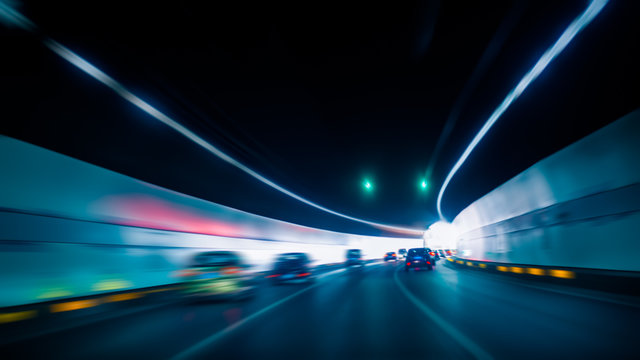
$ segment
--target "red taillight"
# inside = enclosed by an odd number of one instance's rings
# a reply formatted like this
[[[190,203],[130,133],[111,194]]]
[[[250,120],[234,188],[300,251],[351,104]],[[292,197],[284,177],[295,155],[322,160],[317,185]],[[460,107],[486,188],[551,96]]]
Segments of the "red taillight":
[[[273,275],[268,275],[267,278],[272,278],[280,276],[282,274],[271,274]]]
[[[221,271],[222,274],[235,274],[241,272],[241,268],[237,267],[226,267],[228,268],[223,268]]]
[[[408,262],[407,261],[406,266],[410,266],[410,264],[412,263]]]
[[[427,264],[431,264],[428,260],[427,263]]]
[[[436,254],[434,252],[430,252],[430,255],[433,256]]]
[[[193,270],[184,270],[176,274],[180,277],[187,277],[194,276],[198,274],[198,272]]]
[[[311,275],[309,272],[305,272],[307,273],[301,273],[296,276],[298,277],[303,277]]]

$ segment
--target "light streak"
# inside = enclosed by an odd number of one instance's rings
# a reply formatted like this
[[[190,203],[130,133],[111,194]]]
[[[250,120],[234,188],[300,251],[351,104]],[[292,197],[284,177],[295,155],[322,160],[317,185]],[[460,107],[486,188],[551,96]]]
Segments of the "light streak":
[[[123,85],[63,45],[52,39],[46,38],[42,41],[52,51],[73,65],[109,88],[125,99],[157,120],[165,124],[222,160],[232,165],[261,182],[274,189],[292,198],[317,209],[342,218],[372,226],[380,229],[393,232],[421,236],[424,230],[420,229],[401,227],[370,221],[347,215],[325,207],[303,197],[277,184],[235,159],[148,103],[130,91]],[[31,32],[35,32],[37,28],[32,22],[10,6],[0,0],[0,20],[11,25],[14,25]]]
[[[518,98],[531,82],[535,80],[555,57],[562,52],[575,36],[594,19],[608,2],[608,0],[593,0],[589,5],[567,28],[561,35],[557,41],[548,49],[543,54],[533,67],[529,70],[493,113],[473,139],[448,174],[439,192],[437,200],[437,210],[441,219],[444,219],[441,204],[444,193],[451,180],[474,149],[490,129],[511,104],[514,101]]]

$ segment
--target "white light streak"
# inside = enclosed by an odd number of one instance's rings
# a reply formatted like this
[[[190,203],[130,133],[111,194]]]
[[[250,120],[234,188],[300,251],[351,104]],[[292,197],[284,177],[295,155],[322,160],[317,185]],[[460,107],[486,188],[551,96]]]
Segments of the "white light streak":
[[[535,80],[555,57],[560,54],[576,35],[593,20],[608,2],[608,0],[593,0],[584,12],[579,15],[567,28],[558,39],[541,57],[532,68],[524,76],[517,85],[507,96],[493,113],[473,139],[450,171],[440,189],[437,200],[437,210],[441,219],[444,219],[441,206],[443,195],[452,178],[460,168],[474,149],[494,124],[513,102],[518,98],[531,82]]]
[[[324,212],[353,221],[369,225],[384,230],[399,233],[421,236],[424,230],[420,229],[401,227],[370,221],[347,215],[330,209],[320,205],[292,192],[270,180],[235,159],[197,135],[179,123],[140,98],[134,94],[117,81],[63,45],[51,39],[45,39],[44,44],[55,53],[87,74],[113,90],[117,94],[154,118],[170,127],[222,160],[241,170],[261,182],[290,197]],[[20,27],[28,31],[35,31],[36,27],[32,22],[15,10],[0,0],[0,20]]]

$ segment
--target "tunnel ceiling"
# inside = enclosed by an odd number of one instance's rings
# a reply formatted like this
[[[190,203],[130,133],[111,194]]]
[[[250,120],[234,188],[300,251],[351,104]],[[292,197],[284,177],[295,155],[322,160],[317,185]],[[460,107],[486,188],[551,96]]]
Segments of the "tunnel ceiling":
[[[585,2],[400,2],[392,4],[294,3],[182,2],[178,3],[64,2],[22,2],[17,8],[41,27],[42,33],[58,40],[129,87],[135,93],[270,179],[328,208],[365,219],[404,226],[425,227],[436,219],[435,200],[440,184],[463,149],[505,95],[584,8]],[[215,158],[129,104],[46,49],[36,37],[15,29],[1,29],[5,65],[1,67],[3,110],[2,133],[168,188],[264,216],[333,230],[378,235],[385,232],[325,214],[287,198]],[[451,217],[473,201],[541,159],[637,108],[640,102],[635,84],[640,81],[638,2],[612,2],[509,109],[457,175],[443,200],[444,213]],[[446,122],[454,113],[456,121],[438,156],[433,154]],[[418,186],[430,162],[434,164],[426,192]],[[373,182],[373,191],[363,191],[363,179]]]

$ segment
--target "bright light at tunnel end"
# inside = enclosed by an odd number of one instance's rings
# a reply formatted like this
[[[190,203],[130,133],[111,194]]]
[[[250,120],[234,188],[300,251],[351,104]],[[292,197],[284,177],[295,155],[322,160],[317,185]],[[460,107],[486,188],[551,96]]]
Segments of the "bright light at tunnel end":
[[[444,192],[453,177],[468,157],[473,150],[494,124],[513,102],[518,98],[531,82],[535,80],[555,57],[562,52],[575,36],[593,20],[600,12],[608,2],[608,0],[593,0],[589,5],[567,28],[561,35],[557,41],[549,48],[511,91],[486,122],[467,147],[461,156],[452,168],[446,178],[439,192],[437,200],[437,210],[441,219],[445,219],[442,210],[441,204]]]

